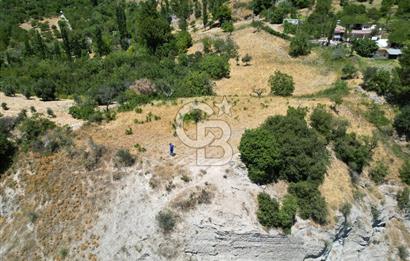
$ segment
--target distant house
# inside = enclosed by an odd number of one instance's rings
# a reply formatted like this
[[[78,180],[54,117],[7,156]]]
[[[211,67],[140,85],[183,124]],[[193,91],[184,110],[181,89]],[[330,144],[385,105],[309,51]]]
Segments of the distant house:
[[[372,40],[375,40],[376,43],[379,48],[387,48],[389,46],[388,41],[388,39],[376,39],[378,38],[374,39],[372,37]]]
[[[376,29],[376,25],[369,25],[357,24],[353,26],[350,34],[352,38],[356,39],[359,38],[363,39],[364,38],[369,38],[372,36],[372,32]]]
[[[340,25],[336,25],[333,36],[333,39],[331,40],[341,42],[345,39],[344,38],[346,31],[345,27],[344,27]]]
[[[383,56],[389,59],[397,59],[402,53],[400,49],[394,48],[386,48],[388,49],[383,49],[379,50]]]

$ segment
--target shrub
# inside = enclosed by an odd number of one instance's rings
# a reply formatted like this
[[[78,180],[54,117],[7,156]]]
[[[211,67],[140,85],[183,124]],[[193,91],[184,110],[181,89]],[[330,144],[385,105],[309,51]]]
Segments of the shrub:
[[[38,138],[32,142],[32,150],[39,153],[46,154],[50,154],[58,151],[62,148],[71,147],[73,143],[72,140],[72,133],[70,127],[59,128],[61,127],[57,127],[47,131],[44,135],[43,135]]]
[[[230,33],[234,31],[234,25],[232,21],[227,21],[223,23],[221,27],[224,32],[228,32]]]
[[[241,59],[244,64],[245,62],[245,66],[248,66],[250,61],[252,60],[252,56],[248,55],[250,54],[245,54],[245,56]]]
[[[197,123],[201,121],[206,118],[206,113],[199,109],[193,109],[192,111],[184,115],[183,121],[186,122],[188,122],[193,121],[191,122]]]
[[[313,111],[310,117],[311,122],[311,126],[321,134],[328,139],[331,137],[333,128],[333,117],[331,113],[327,112],[324,105],[318,105]]]
[[[57,116],[53,113],[55,112],[50,108],[47,108],[47,115],[52,118],[55,118]]]
[[[258,204],[257,217],[260,224],[266,227],[279,227],[283,229],[285,233],[289,233],[291,228],[295,221],[295,217],[297,209],[297,200],[294,196],[290,195],[286,195],[283,200],[282,205],[279,209],[279,203],[275,200],[277,199],[271,198],[267,193],[263,192],[258,194],[257,201],[258,199]]]
[[[274,75],[270,76],[269,81],[269,86],[270,84],[272,94],[276,95],[285,96],[291,96],[294,90],[294,84],[292,76],[279,72],[281,71],[276,71]]]
[[[410,188],[408,187],[407,187],[402,190],[403,191],[398,192],[397,197],[397,202],[399,209],[403,210],[406,213],[410,213]]]
[[[406,261],[409,255],[407,250],[406,246],[402,245],[398,247],[398,254],[400,259],[404,261]]]
[[[387,93],[391,85],[392,80],[390,72],[384,69],[382,69],[374,67],[368,67],[365,71],[363,77],[363,88],[369,91],[375,91],[378,95],[383,95]]]
[[[352,205],[349,203],[347,202],[345,203],[341,206],[340,211],[343,215],[345,219],[349,216],[351,211]]]
[[[126,129],[125,132],[126,135],[132,135],[133,133],[133,131],[131,127],[130,127]]]
[[[56,99],[56,85],[53,81],[45,79],[40,79],[35,85],[34,87],[34,91],[37,97],[41,98],[44,101],[51,101]]]
[[[278,6],[272,10],[269,10],[266,15],[269,22],[273,24],[282,24],[283,20],[286,16],[288,12],[287,8],[283,5],[280,5]]]
[[[131,155],[129,151],[124,149],[119,149],[115,155],[114,161],[114,165],[117,167],[128,167],[132,166],[135,162],[135,158]]]
[[[365,39],[355,39],[352,44],[352,47],[354,51],[356,51],[357,54],[364,57],[371,57],[378,49],[378,47],[375,41],[372,40],[367,38],[363,38]]]
[[[339,159],[343,161],[354,171],[360,173],[362,172],[363,167],[367,165],[371,159],[372,155],[372,150],[375,144],[367,139],[359,139],[355,133],[350,133],[342,135],[335,139],[334,143],[334,147],[336,155]]]
[[[12,163],[13,157],[16,150],[16,148],[14,144],[10,139],[9,141],[9,134],[0,130],[0,159],[1,157],[0,166],[0,174],[7,170]]]
[[[368,112],[365,115],[368,121],[375,125],[376,127],[380,129],[385,126],[390,124],[390,123],[389,119],[385,116],[385,113],[377,104],[373,103],[369,108]]]
[[[168,233],[172,231],[174,228],[176,224],[176,215],[170,210],[161,210],[156,217],[156,219],[160,228],[164,233]]]
[[[352,79],[356,77],[357,72],[357,68],[353,65],[351,63],[347,63],[342,69],[342,74],[341,79]]]
[[[311,46],[307,35],[303,33],[299,32],[301,33],[297,33],[291,40],[290,46],[289,53],[290,56],[295,57],[309,54],[311,50]]]
[[[182,79],[179,86],[180,88],[176,89],[176,95],[191,97],[193,96],[212,95],[213,93],[213,85],[209,78],[208,74],[205,72],[200,72],[194,71],[192,72]]]
[[[400,169],[399,171],[399,175],[403,183],[410,185],[410,160],[407,160]]]
[[[3,102],[1,104],[2,109],[5,110],[9,110],[9,106],[8,108],[7,103]]]
[[[297,31],[298,25],[295,25],[290,23],[286,21],[285,20],[284,27],[284,33],[293,34],[295,34]]]
[[[1,83],[2,86],[1,89],[4,93],[5,96],[15,96],[16,92],[16,88],[12,85],[8,83]]]
[[[293,195],[297,198],[299,208],[299,212],[300,217],[306,219],[310,218],[316,222],[320,224],[325,224],[327,220],[327,210],[326,203],[325,199],[321,196],[316,183],[309,182],[305,181],[299,182],[290,184],[288,189],[289,193]]]
[[[215,80],[230,76],[229,75],[230,69],[229,64],[226,58],[222,56],[214,55],[205,55],[201,61],[200,64],[200,69],[203,71],[207,72],[211,78]]]
[[[393,125],[399,135],[403,135],[408,139],[410,139],[410,105],[406,105],[408,106],[402,107],[400,111],[396,116],[394,120],[394,124]]]
[[[382,162],[377,162],[377,164],[369,171],[369,175],[372,181],[373,181],[377,184],[379,184],[383,183],[385,178],[388,174],[388,169],[386,165]]]
[[[183,53],[186,52],[187,49],[192,46],[192,38],[188,31],[181,31],[177,33],[175,37],[175,41],[176,47],[179,53]]]
[[[20,124],[19,129],[21,133],[20,141],[23,146],[24,149],[27,149],[34,144],[34,142],[38,141],[40,137],[46,134],[48,130],[51,130],[57,127],[56,126],[55,124],[49,120],[44,118],[40,118],[40,117],[36,115],[30,118],[24,118]]]

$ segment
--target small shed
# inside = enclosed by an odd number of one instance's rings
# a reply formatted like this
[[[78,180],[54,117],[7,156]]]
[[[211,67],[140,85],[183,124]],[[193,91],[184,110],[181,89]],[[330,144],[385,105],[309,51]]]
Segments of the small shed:
[[[390,59],[395,59],[399,57],[402,53],[400,49],[394,48],[389,48],[385,51],[387,51],[387,55],[389,56],[386,56]]]

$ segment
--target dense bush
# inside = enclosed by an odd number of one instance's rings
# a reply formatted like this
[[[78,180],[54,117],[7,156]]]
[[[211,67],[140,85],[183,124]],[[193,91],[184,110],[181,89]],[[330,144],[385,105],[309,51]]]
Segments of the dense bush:
[[[394,124],[393,124],[396,130],[399,135],[403,135],[408,139],[410,139],[410,105],[403,107],[400,111],[396,116],[394,120]]]
[[[294,84],[292,76],[279,72],[281,71],[276,71],[273,76],[272,74],[269,79],[269,84],[271,89],[271,93],[275,95],[286,96],[291,96],[294,90]]]
[[[26,118],[22,121],[18,127],[21,133],[20,142],[22,144],[23,148],[27,150],[28,148],[32,147],[35,143],[39,142],[40,138],[45,135],[48,131],[56,128],[55,124],[49,120],[38,116],[39,115],[35,115],[30,118]]]
[[[167,233],[171,232],[174,228],[176,224],[176,214],[175,214],[170,210],[161,210],[156,217],[157,222],[163,233]]]
[[[246,130],[241,139],[240,145],[239,149],[241,153],[241,158],[248,168],[249,178],[254,182],[258,184],[263,184],[268,183],[274,179],[277,174],[273,172],[276,165],[277,166],[279,158],[278,144],[274,136],[270,130],[263,128],[256,128],[258,129]]]
[[[375,67],[368,67],[365,71],[363,77],[363,88],[369,91],[374,91],[380,95],[384,95],[390,91],[392,83],[393,80],[390,72],[384,69],[382,69]]]
[[[380,108],[380,106],[374,103],[369,107],[369,108],[368,112],[365,115],[368,121],[375,125],[377,128],[381,129],[385,126],[389,125],[390,123],[389,119],[385,116],[385,112]]]
[[[315,107],[310,117],[311,122],[310,125],[321,134],[328,139],[332,138],[331,137],[334,126],[334,122],[332,114],[327,111],[324,105],[317,105],[319,106]]]
[[[402,182],[408,185],[410,185],[410,160],[407,160],[400,169],[399,172],[400,180],[401,178]]]
[[[180,31],[182,32],[178,32],[175,37],[176,45],[177,50],[181,53],[182,53],[186,52],[188,48],[192,46],[192,38],[190,34],[186,31]]]
[[[379,184],[383,183],[385,178],[388,174],[388,167],[382,162],[378,162],[374,167],[370,169],[369,174],[370,177],[372,181],[373,181],[377,184]]]
[[[399,209],[403,210],[406,213],[410,213],[410,188],[408,187],[407,187],[402,190],[403,191],[398,192],[397,197],[397,202]]]
[[[372,40],[367,38],[363,38],[365,39],[355,39],[352,44],[352,47],[354,51],[356,51],[357,54],[364,57],[372,57],[374,53],[378,50],[378,47],[375,41]]]
[[[304,33],[302,32],[298,32],[291,40],[290,46],[289,49],[289,55],[293,57],[295,57],[309,54],[311,50],[311,47],[308,36]]]
[[[326,203],[325,199],[321,196],[320,192],[317,187],[318,185],[314,183],[306,181],[302,181],[295,183],[291,183],[288,189],[289,193],[293,195],[297,198],[299,209],[298,213],[302,218],[306,219],[310,218],[319,224],[323,224],[327,222],[327,210]]]
[[[361,138],[357,137],[355,133],[346,133],[343,135],[341,135],[335,139],[334,144],[334,149],[338,158],[346,163],[351,169],[351,170],[356,172],[361,173],[364,166],[368,164],[372,157],[372,151],[375,146],[374,141],[371,141],[365,138]]]
[[[282,202],[282,206],[280,208],[278,203],[275,199],[270,197],[267,193],[259,193],[258,196],[258,206],[257,217],[259,221],[263,226],[268,227],[278,227],[283,229],[285,233],[290,233],[290,230],[293,225],[295,221],[295,217],[298,206],[297,204],[297,200],[294,196],[290,195],[285,196]]]
[[[36,83],[34,87],[34,91],[37,97],[41,98],[44,101],[51,101],[56,99],[56,85],[53,81],[45,79],[41,79]]]
[[[117,167],[128,167],[132,166],[135,162],[135,159],[128,150],[124,149],[121,149],[117,151],[114,158],[114,165]]]
[[[7,170],[10,165],[11,165],[16,148],[14,142],[13,142],[9,139],[10,135],[8,132],[4,132],[0,129],[0,159],[1,157],[0,164],[0,174]]]
[[[295,109],[290,107],[287,116],[275,116],[268,118],[262,126],[254,130],[250,130],[246,131],[241,140],[239,148],[241,154],[241,158],[249,169],[249,176],[251,180],[259,184],[263,184],[278,179],[283,179],[289,181],[311,180],[322,181],[329,160],[324,141],[318,135],[313,129],[308,128],[306,121],[304,119],[306,112],[302,109]],[[312,150],[313,146],[316,150]]]
[[[341,79],[347,80],[345,79],[351,79],[355,78],[357,73],[357,69],[353,64],[349,63],[342,68],[342,72]]]
[[[205,72],[201,72],[193,71],[181,80],[180,86],[175,91],[176,95],[186,96],[190,97],[191,96],[195,96],[212,95],[213,93],[213,84],[210,80],[208,74]]]
[[[206,55],[202,60],[199,65],[202,71],[204,71],[208,73],[212,79],[219,79],[230,76],[229,75],[229,70],[230,72],[229,64],[226,58],[222,56],[216,55]]]

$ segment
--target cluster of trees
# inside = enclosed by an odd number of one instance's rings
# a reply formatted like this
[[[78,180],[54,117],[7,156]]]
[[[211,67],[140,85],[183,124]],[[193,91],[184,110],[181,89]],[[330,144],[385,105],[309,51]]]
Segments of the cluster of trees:
[[[242,161],[247,165],[249,178],[257,184],[266,184],[279,179],[291,182],[287,198],[283,202],[280,209],[277,202],[263,194],[258,197],[259,204],[258,217],[262,225],[270,227],[281,227],[287,232],[293,224],[296,209],[302,218],[310,218],[319,223],[325,223],[327,213],[325,200],[321,197],[318,187],[323,180],[329,161],[329,157],[324,139],[313,129],[309,127],[305,119],[307,109],[289,107],[287,115],[269,117],[258,129],[246,130],[242,137],[239,148]]]
[[[410,46],[408,45],[403,48],[403,54],[399,61],[401,66],[390,71],[382,68],[372,67],[366,68],[363,78],[363,88],[370,91],[374,91],[380,95],[385,96],[390,102],[399,106],[400,110],[395,117],[393,125],[400,136],[405,136],[408,140],[410,137],[410,77]]]
[[[258,128],[244,131],[239,148],[242,160],[247,166],[249,179],[258,184],[266,184],[273,181],[282,180],[290,182],[287,196],[280,207],[276,200],[263,193],[258,196],[259,209],[257,215],[261,224],[268,227],[281,227],[287,233],[293,224],[296,213],[305,220],[309,218],[320,224],[326,223],[327,217],[326,202],[319,192],[318,187],[323,181],[329,162],[328,146],[334,150],[337,157],[348,165],[353,179],[361,174],[364,167],[369,164],[372,158],[372,152],[376,145],[376,141],[365,137],[360,137],[353,133],[347,133],[347,122],[334,117],[323,105],[316,106],[310,116],[310,127],[305,120],[307,110],[302,108],[289,108],[286,116],[276,116],[270,117]],[[372,169],[371,175],[375,182],[381,183],[388,172],[383,164]]]
[[[96,121],[108,118],[96,109],[97,104],[107,106],[117,100],[123,109],[131,109],[139,104],[147,102],[154,98],[162,97],[199,96],[213,94],[212,81],[229,75],[229,59],[237,56],[237,47],[232,40],[211,40],[209,49],[204,53],[186,54],[187,49],[192,45],[192,39],[186,27],[186,19],[191,14],[193,9],[208,10],[212,21],[231,22],[230,10],[226,1],[202,1],[207,8],[201,8],[198,2],[192,6],[191,1],[175,0],[158,3],[152,0],[139,3],[131,2],[84,1],[69,3],[65,1],[55,1],[51,4],[45,1],[37,1],[35,11],[31,5],[27,5],[27,10],[13,7],[24,5],[13,0],[0,2],[5,11],[1,16],[0,35],[9,40],[4,45],[0,45],[0,89],[8,95],[21,93],[28,98],[35,95],[45,101],[54,100],[60,97],[74,97],[78,104],[69,111],[76,117]],[[158,88],[155,92],[147,94],[134,94],[127,89],[135,80],[143,78],[153,81]],[[42,17],[55,15],[62,9],[69,22],[61,21],[58,26],[52,28],[37,21]],[[171,17],[174,13],[179,18],[181,31],[172,34]],[[27,32],[17,25],[32,18],[35,28]]]

